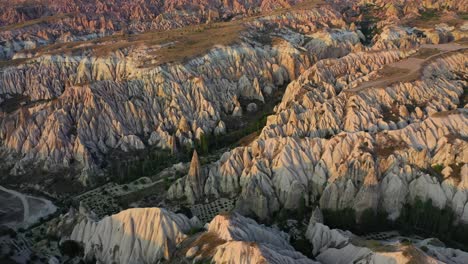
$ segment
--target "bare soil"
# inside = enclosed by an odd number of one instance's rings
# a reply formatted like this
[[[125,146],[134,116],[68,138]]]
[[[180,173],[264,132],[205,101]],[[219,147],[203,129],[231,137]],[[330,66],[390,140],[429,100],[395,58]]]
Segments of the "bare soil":
[[[453,43],[448,43],[446,44],[428,44],[422,45],[419,51],[415,55],[397,62],[386,65],[379,72],[380,78],[363,83],[355,88],[347,90],[347,92],[357,92],[369,88],[383,88],[398,82],[408,82],[416,80],[420,77],[420,72],[424,65],[434,59],[452,52],[468,48],[468,45]]]

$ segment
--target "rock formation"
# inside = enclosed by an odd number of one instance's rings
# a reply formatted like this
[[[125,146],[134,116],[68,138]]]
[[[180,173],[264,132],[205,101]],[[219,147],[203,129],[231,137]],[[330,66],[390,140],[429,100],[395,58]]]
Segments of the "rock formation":
[[[195,150],[187,174],[180,178],[178,171],[163,171],[153,178],[170,174],[173,181],[161,203],[171,208],[209,204],[228,198],[230,209],[235,202],[235,213],[216,216],[207,226],[207,231],[193,233],[198,225],[183,215],[157,208],[130,209],[99,220],[91,213],[79,214],[73,211],[52,221],[48,233],[84,243],[86,257],[105,263],[154,263],[162,261],[209,261],[216,263],[397,263],[411,260],[409,255],[423,262],[466,263],[467,253],[439,245],[435,239],[418,240],[413,245],[391,244],[393,251],[379,252],[369,242],[350,233],[326,226],[319,208],[314,212],[304,235],[311,244],[312,260],[292,248],[288,235],[272,227],[263,226],[243,215],[271,223],[278,214],[316,206],[329,212],[352,209],[358,222],[366,212],[382,212],[391,220],[398,220],[408,206],[423,201],[438,209],[454,211],[453,225],[468,225],[468,74],[466,0],[328,0],[318,5],[314,1],[292,0],[242,0],[223,1],[201,0],[111,0],[40,0],[30,1],[16,0],[0,4],[0,179],[8,183],[41,191],[56,183],[81,181],[82,185],[114,180],[109,164],[119,158],[154,150],[180,154],[196,147],[198,142],[213,137],[223,140],[245,132],[236,128],[248,128],[249,135],[223,154],[211,150],[203,166]],[[253,120],[267,112],[266,125],[253,134],[249,126],[266,120]],[[304,228],[308,221],[296,221]]]
[[[333,263],[364,263],[368,264],[387,263],[407,263],[417,259],[425,263],[437,263],[441,261],[445,263],[462,263],[466,262],[468,256],[466,252],[433,245],[429,246],[431,240],[425,240],[415,243],[416,247],[403,245],[397,240],[393,242],[385,241],[388,247],[386,251],[384,246],[377,252],[365,247],[353,245],[361,239],[351,233],[335,229],[331,229],[316,219],[313,214],[310,220],[306,235],[307,238],[311,243],[313,247],[313,254],[319,262],[324,264]],[[431,248],[426,253],[421,249],[423,246]],[[313,212],[317,215],[318,208]]]
[[[236,263],[240,264],[255,263],[290,263],[311,264],[316,263],[295,250],[288,242],[289,238],[286,234],[280,231],[258,224],[254,221],[237,214],[230,215],[217,215],[208,225],[207,231],[195,240],[187,251],[186,257],[196,260],[209,259],[214,263]]]
[[[190,146],[200,133],[208,134],[225,132],[221,124],[223,114],[236,116],[243,112],[238,101],[242,98],[263,100],[273,90],[295,78],[320,57],[341,56],[361,45],[357,32],[344,29],[330,35],[328,31],[345,23],[338,13],[327,7],[300,12],[268,16],[245,24],[248,29],[240,36],[245,40],[236,45],[214,48],[204,56],[194,58],[183,64],[176,63],[150,67],[138,65],[149,51],[161,49],[161,46],[150,47],[136,46],[115,51],[104,57],[95,56],[85,48],[76,55],[36,53],[27,63],[3,68],[0,74],[0,101],[7,104],[20,98],[26,98],[18,108],[1,112],[0,133],[3,154],[9,157],[9,165],[14,166],[10,174],[21,175],[33,164],[45,169],[75,166],[85,179],[88,175],[99,175],[99,168],[109,151],[118,148],[124,151],[138,150],[149,145],[172,150],[176,140],[177,145]],[[321,31],[327,39],[322,45],[308,46],[304,35]],[[281,40],[264,46],[258,39],[266,28],[279,28],[270,34]],[[323,36],[319,34],[313,38],[318,40]],[[306,26],[298,29],[298,24]],[[285,28],[291,27],[298,31]]]
[[[468,222],[464,210],[467,200],[463,182],[465,169],[460,169],[450,177],[438,180],[436,175],[427,173],[435,163],[447,167],[466,166],[467,109],[456,109],[466,81],[462,76],[466,73],[466,56],[464,52],[457,52],[438,58],[424,67],[421,80],[396,83],[384,88],[359,89],[358,84],[364,80],[355,79],[363,66],[391,63],[393,58],[398,59],[406,54],[387,53],[374,53],[379,59],[373,63],[360,64],[361,60],[372,59],[366,55],[358,57],[352,54],[339,59],[319,62],[288,86],[286,93],[275,114],[269,117],[260,137],[249,146],[234,149],[224,154],[218,162],[207,166],[208,171],[204,191],[205,195],[217,197],[224,195],[239,197],[238,206],[244,213],[253,213],[265,220],[280,208],[295,209],[303,197],[309,203],[319,202],[322,208],[336,209],[353,208],[359,213],[368,208],[382,208],[389,213],[392,219],[396,219],[403,205],[412,202],[417,196],[425,200],[430,198],[437,207],[443,208],[447,205],[456,209],[458,219]],[[337,78],[346,71],[356,73],[342,81]],[[413,113],[407,114],[406,107],[410,105],[419,107]],[[170,197],[182,197],[184,193],[170,192]]]
[[[197,201],[201,196],[205,178],[203,174],[197,152],[194,150],[192,159],[190,165],[185,188],[186,189],[187,199],[192,202]]]
[[[70,239],[83,243],[85,246],[85,257],[90,259],[94,257],[99,261],[105,263],[155,263],[163,259],[169,260],[178,243],[188,237],[185,235],[193,226],[189,219],[183,215],[175,214],[164,209],[156,208],[139,208],[125,210],[115,215],[109,216],[97,222],[91,219],[85,219],[75,226],[71,234]]]

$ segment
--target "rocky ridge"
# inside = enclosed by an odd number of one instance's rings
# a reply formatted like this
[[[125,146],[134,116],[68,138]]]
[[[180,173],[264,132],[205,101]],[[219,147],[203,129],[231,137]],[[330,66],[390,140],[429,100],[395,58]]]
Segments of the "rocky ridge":
[[[139,208],[123,211],[118,214],[106,217],[98,222],[91,219],[84,219],[75,226],[70,236],[71,239],[85,244],[85,258],[92,259],[94,256],[97,260],[107,263],[155,263],[162,259],[168,260],[175,249],[176,245],[187,237],[185,234],[192,228],[196,226],[196,222],[191,222],[186,216],[179,214],[175,214],[164,209],[156,208]]]
[[[85,247],[85,257],[94,257],[99,261],[107,263],[111,261],[118,263],[152,263],[164,260],[168,263],[184,263],[210,261],[210,263],[311,263],[347,263],[351,260],[360,263],[404,263],[411,260],[419,259],[429,263],[440,261],[448,263],[462,263],[468,256],[465,252],[458,250],[436,246],[430,239],[415,241],[414,246],[404,246],[397,240],[387,245],[388,251],[382,250],[378,252],[358,245],[360,238],[349,232],[329,228],[321,222],[323,218],[318,208],[313,212],[307,231],[305,235],[310,242],[310,249],[316,261],[306,257],[292,247],[289,243],[290,238],[287,234],[276,229],[259,224],[255,221],[235,213],[216,216],[202,231],[191,235],[186,235],[189,227],[198,225],[181,215],[176,215],[163,209],[155,208],[130,209],[104,219],[97,223],[85,219],[75,227],[70,239],[83,243]],[[150,228],[147,223],[154,223]],[[425,246],[427,253],[422,250]]]
[[[423,71],[422,79],[413,82],[399,83],[383,89],[373,88],[351,93],[345,92],[354,80],[349,79],[342,83],[334,80],[341,72],[356,72],[367,64],[356,63],[354,53],[334,61],[321,61],[288,86],[286,94],[275,115],[269,117],[260,137],[247,147],[241,147],[224,154],[218,162],[207,166],[204,192],[206,196],[239,196],[238,207],[244,212],[265,219],[281,208],[295,209],[302,198],[309,204],[319,202],[322,208],[336,209],[354,208],[358,213],[370,208],[383,208],[394,220],[398,217],[400,208],[406,203],[414,200],[416,196],[426,199],[430,198],[440,208],[444,208],[448,202],[451,208],[456,208],[457,217],[464,222],[468,220],[463,212],[466,202],[464,179],[466,175],[466,135],[467,113],[465,109],[456,109],[465,85],[466,55],[459,52],[430,62]],[[447,169],[440,180],[424,171],[435,164],[443,164]],[[169,197],[183,197],[184,179],[180,179],[169,191]],[[411,115],[407,109],[407,105],[420,105]],[[461,170],[452,175],[447,172],[460,165]],[[389,120],[388,109],[395,109],[394,116]],[[384,63],[385,57],[380,55],[379,59]],[[440,93],[434,97],[425,97],[435,93]],[[365,60],[367,56],[359,56],[360,60]],[[352,69],[341,65],[352,65]],[[454,199],[455,192],[459,198]]]
[[[239,115],[241,98],[262,100],[289,80],[295,78],[315,60],[314,56],[303,51],[304,35],[285,29],[279,29],[280,42],[265,46],[259,44],[254,38],[246,36],[247,42],[236,46],[216,48],[203,57],[196,58],[183,65],[179,64],[137,69],[131,59],[118,52],[108,59],[75,57],[64,55],[45,55],[35,59],[33,63],[7,68],[0,73],[0,86],[4,100],[13,100],[19,95],[27,97],[29,101],[26,106],[8,113],[2,112],[1,138],[7,155],[12,152],[20,154],[22,158],[14,163],[13,174],[22,174],[29,163],[35,163],[47,170],[52,167],[69,166],[73,162],[83,173],[83,181],[96,170],[107,152],[111,149],[120,148],[125,151],[151,145],[171,149],[175,146],[193,145],[193,140],[204,134],[223,133],[225,124],[222,120],[224,115]],[[330,27],[344,23],[337,13],[325,8],[321,10],[313,10],[294,15],[278,15],[255,23],[251,27],[260,27],[264,25],[279,25],[285,20],[307,21],[314,28],[318,25]],[[333,42],[324,46],[335,47],[330,55],[325,49],[322,56],[338,56],[360,46],[358,33],[350,31],[346,34],[326,35]]]
[[[0,45],[0,59],[12,59],[17,52],[33,50],[47,45],[91,40],[106,36],[143,32],[151,30],[166,30],[193,25],[229,20],[235,17],[243,17],[263,12],[267,12],[281,8],[287,8],[303,1],[298,0],[276,1],[267,0],[259,1],[209,1],[205,0],[197,1],[131,1],[127,0],[105,1],[98,0],[88,1],[79,0],[69,1],[59,1],[41,0],[32,2],[16,1],[0,4],[1,15],[0,20],[0,37],[3,41]]]

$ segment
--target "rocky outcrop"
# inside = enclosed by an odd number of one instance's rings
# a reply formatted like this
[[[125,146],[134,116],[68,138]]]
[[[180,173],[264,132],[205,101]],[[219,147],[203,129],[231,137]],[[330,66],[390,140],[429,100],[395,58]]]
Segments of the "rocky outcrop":
[[[208,225],[207,231],[191,244],[187,252],[186,257],[195,261],[205,259],[210,259],[214,263],[237,263],[241,264],[254,263],[292,263],[309,264],[316,263],[295,250],[288,242],[289,238],[286,233],[261,225],[250,219],[237,214],[230,215],[217,215]]]
[[[169,260],[178,243],[188,237],[185,235],[193,226],[189,219],[183,215],[177,214],[158,208],[140,208],[136,209],[129,209],[114,215],[106,217],[98,222],[91,219],[85,219],[75,226],[69,238],[82,243],[85,245],[85,258],[96,258],[99,262],[108,263],[155,263],[164,259]]]
[[[463,171],[450,174],[448,168],[445,173],[451,176],[441,179],[435,174],[428,174],[432,165],[437,164],[454,168],[466,163],[467,109],[456,109],[466,81],[462,76],[466,75],[466,55],[461,50],[436,59],[427,64],[421,72],[420,80],[398,83],[382,88],[355,89],[361,80],[384,64],[397,60],[406,54],[386,52],[359,56],[352,54],[336,60],[325,60],[318,63],[289,85],[282,102],[276,109],[276,114],[270,117],[260,137],[247,147],[241,147],[224,154],[218,162],[208,165],[204,194],[208,197],[238,197],[237,207],[242,212],[266,219],[281,208],[294,209],[305,198],[307,205],[318,201],[321,207],[334,210],[352,208],[359,214],[368,208],[385,210],[392,219],[396,219],[403,205],[412,202],[418,197],[424,200],[431,199],[438,208],[457,208],[457,218],[464,222],[468,221],[464,213],[467,199],[463,183],[459,181]],[[185,195],[171,187],[170,199]],[[407,107],[413,107],[414,112],[409,112]]]
[[[204,176],[196,150],[195,150],[191,161],[185,188],[188,201],[195,202],[203,196],[199,195],[202,194],[202,190],[204,185],[205,176]]]
[[[250,30],[245,35],[242,43],[228,47],[216,47],[204,56],[193,59],[184,64],[170,64],[152,67],[137,68],[141,56],[152,51],[153,47],[135,47],[115,52],[107,57],[95,57],[85,52],[81,55],[71,56],[65,54],[40,56],[25,64],[4,68],[0,74],[0,97],[3,102],[14,100],[20,95],[26,99],[18,109],[1,113],[0,136],[5,156],[20,156],[19,160],[9,159],[13,167],[12,174],[23,174],[30,165],[40,166],[44,169],[75,166],[83,174],[81,178],[96,174],[109,151],[118,148],[124,151],[136,150],[149,145],[175,150],[175,146],[191,146],[201,134],[224,133],[222,115],[237,116],[243,112],[239,100],[254,98],[261,101],[280,86],[295,78],[316,60],[314,52],[316,46],[307,46],[308,40],[304,35],[315,32],[326,32],[331,28],[344,23],[339,14],[325,7],[297,13],[289,13],[264,17],[246,25]],[[342,55],[361,45],[354,31],[344,34],[327,34],[327,45],[334,48],[332,53],[320,48],[321,57]],[[266,45],[257,40],[265,28],[277,28],[266,36],[282,40]],[[303,23],[309,27],[300,29],[301,33],[287,29],[286,25]],[[313,37],[318,41],[319,35]]]
[[[87,41],[110,35],[118,35],[142,32],[152,30],[166,30],[188,26],[227,20],[233,17],[241,17],[270,11],[281,8],[286,8],[301,2],[301,0],[273,1],[269,0],[255,1],[243,1],[215,2],[206,0],[196,1],[143,1],[121,0],[107,1],[97,0],[89,1],[79,0],[67,1],[61,0],[57,1],[42,0],[32,3],[21,1],[13,1],[6,3],[0,3],[0,26],[4,26],[0,29],[0,37],[3,41],[0,45],[0,59],[8,59],[14,57],[16,53],[25,50],[30,51],[50,44],[83,41]]]
[[[324,264],[333,263],[363,263],[372,264],[383,263],[387,264],[402,263],[407,263],[416,259],[425,263],[466,263],[467,253],[460,250],[446,248],[443,244],[435,242],[431,243],[432,239],[413,242],[417,246],[408,246],[400,241],[409,239],[401,237],[382,242],[380,246],[379,250],[375,251],[369,248],[361,246],[357,246],[354,244],[366,244],[365,240],[354,235],[348,231],[343,231],[336,229],[331,229],[314,216],[321,213],[318,207],[314,212],[311,218],[305,236],[311,242],[313,250],[313,254],[317,260]],[[373,240],[374,246],[378,241]],[[425,250],[420,250],[423,246]]]

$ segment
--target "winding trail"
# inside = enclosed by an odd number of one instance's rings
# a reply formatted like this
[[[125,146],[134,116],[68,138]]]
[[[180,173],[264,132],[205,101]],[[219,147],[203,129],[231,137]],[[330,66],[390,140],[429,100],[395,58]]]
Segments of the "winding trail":
[[[1,218],[0,225],[5,225],[13,228],[18,227],[27,227],[35,223],[44,217],[56,212],[57,208],[52,202],[46,199],[25,194],[0,186],[0,210],[5,218]]]
[[[374,87],[376,88],[381,87],[385,87],[397,82],[401,82],[410,81],[418,77],[421,70],[424,64],[429,61],[437,57],[442,56],[448,53],[461,50],[468,48],[468,45],[464,45],[453,43],[448,43],[446,44],[427,44],[421,45],[420,49],[436,49],[441,51],[426,58],[418,58],[414,56],[418,54],[412,56],[394,63],[389,64],[384,67],[386,67],[394,70],[394,73],[387,76],[383,76],[375,80],[372,80],[361,83],[360,85],[354,88],[346,90],[345,92],[358,92],[365,89]]]
[[[10,194],[17,197],[21,202],[23,206],[23,222],[26,222],[29,218],[30,213],[29,204],[25,195],[22,194],[13,190],[7,189],[2,186],[0,186],[0,191],[2,191]]]

